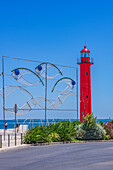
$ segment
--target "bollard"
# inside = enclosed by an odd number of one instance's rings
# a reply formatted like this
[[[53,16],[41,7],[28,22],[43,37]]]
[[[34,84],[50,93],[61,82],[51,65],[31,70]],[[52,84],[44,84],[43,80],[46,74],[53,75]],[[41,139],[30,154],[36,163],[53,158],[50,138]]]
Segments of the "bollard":
[[[22,144],[23,138],[23,134],[21,132],[21,146]]]
[[[2,135],[0,135],[0,148],[2,148]]]
[[[16,145],[16,132],[15,134],[15,147]]]
[[[14,106],[15,118],[15,147],[16,145],[16,115],[18,111],[18,105],[16,103]]]
[[[8,134],[8,147],[10,147],[10,134]]]

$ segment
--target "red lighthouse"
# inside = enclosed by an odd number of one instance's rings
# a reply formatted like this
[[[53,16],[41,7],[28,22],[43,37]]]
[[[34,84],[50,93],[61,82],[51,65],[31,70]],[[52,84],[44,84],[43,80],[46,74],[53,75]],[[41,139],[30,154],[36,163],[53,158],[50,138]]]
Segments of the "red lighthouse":
[[[91,114],[91,80],[90,67],[93,63],[93,58],[90,58],[90,52],[86,47],[85,45],[83,50],[82,48],[81,52],[80,50],[81,56],[80,58],[77,58],[77,64],[81,65],[80,66],[80,122],[83,122],[84,121],[84,117],[88,114]]]

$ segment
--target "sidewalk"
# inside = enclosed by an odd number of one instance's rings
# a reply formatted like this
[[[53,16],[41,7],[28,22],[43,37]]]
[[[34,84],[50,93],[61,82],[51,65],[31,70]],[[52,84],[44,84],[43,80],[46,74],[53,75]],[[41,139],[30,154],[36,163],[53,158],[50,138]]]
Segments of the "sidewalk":
[[[20,132],[16,133],[16,146],[15,145],[15,129],[7,129],[5,132],[5,141],[4,138],[4,129],[1,129],[0,131],[0,135],[2,135],[2,148],[0,148],[0,150],[3,149],[4,149],[8,148],[13,147],[22,146],[23,135],[25,134],[28,128],[28,126],[26,125],[22,126],[20,126],[19,131]],[[8,136],[9,134],[9,138],[8,140]]]
[[[27,148],[31,146],[31,144],[23,144],[21,145],[8,147],[0,148],[0,152],[2,152],[15,149]]]

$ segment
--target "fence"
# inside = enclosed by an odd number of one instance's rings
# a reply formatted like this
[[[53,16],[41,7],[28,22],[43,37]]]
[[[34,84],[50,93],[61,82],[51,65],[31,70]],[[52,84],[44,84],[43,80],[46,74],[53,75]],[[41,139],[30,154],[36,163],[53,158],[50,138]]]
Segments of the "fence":
[[[52,63],[36,61],[23,59],[4,56],[2,59],[2,72],[1,77],[2,85],[1,89],[0,94],[3,99],[3,103],[0,104],[3,110],[3,115],[2,119],[4,120],[4,125],[7,117],[14,118],[14,110],[13,108],[15,103],[19,105],[19,107],[17,115],[17,119],[23,119],[30,118],[37,119],[37,118],[41,119],[45,119],[45,126],[48,119],[61,119],[68,118],[78,119],[78,68],[74,67],[67,66],[54,64]]]

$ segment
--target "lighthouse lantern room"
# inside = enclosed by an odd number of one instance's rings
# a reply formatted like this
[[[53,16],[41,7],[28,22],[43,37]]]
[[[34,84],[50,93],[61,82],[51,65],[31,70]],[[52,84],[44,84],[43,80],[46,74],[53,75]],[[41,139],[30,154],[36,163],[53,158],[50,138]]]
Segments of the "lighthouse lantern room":
[[[88,113],[90,116],[91,112],[91,78],[90,67],[93,63],[93,58],[90,57],[90,52],[86,47],[85,45],[83,50],[82,48],[81,52],[80,50],[81,56],[80,58],[77,58],[77,64],[81,65],[80,66],[80,122],[83,122],[84,120],[84,118]]]

